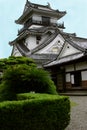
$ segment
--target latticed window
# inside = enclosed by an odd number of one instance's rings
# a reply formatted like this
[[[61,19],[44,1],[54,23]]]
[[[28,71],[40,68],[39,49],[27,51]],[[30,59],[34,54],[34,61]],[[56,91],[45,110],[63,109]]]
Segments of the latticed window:
[[[42,16],[42,24],[47,25],[51,24],[50,23],[50,19],[51,18]]]
[[[37,42],[35,43],[39,44],[40,39],[41,41],[41,36],[39,35],[40,36],[36,36],[36,40]]]

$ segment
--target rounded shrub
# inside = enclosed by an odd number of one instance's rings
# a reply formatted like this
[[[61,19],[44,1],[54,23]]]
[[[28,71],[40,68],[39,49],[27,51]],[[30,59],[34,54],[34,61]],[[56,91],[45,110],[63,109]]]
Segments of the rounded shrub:
[[[50,77],[49,73],[46,71],[42,69],[39,69],[35,67],[28,67],[30,66],[23,64],[25,65],[17,65],[9,67],[5,72],[3,76],[3,81],[0,87],[0,95],[3,95],[3,99],[12,100],[12,97],[14,100],[16,96],[15,95],[19,93],[25,93],[33,91],[36,93],[44,93],[53,94],[57,94],[55,85],[54,84]],[[2,87],[3,85],[3,89]]]

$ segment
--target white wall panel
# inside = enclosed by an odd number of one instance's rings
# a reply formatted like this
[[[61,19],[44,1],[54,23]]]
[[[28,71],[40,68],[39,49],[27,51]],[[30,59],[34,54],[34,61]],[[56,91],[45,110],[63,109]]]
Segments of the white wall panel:
[[[87,71],[83,71],[81,72],[82,76],[82,80],[84,80],[82,81],[87,80]]]
[[[66,82],[70,82],[70,74],[66,74]]]

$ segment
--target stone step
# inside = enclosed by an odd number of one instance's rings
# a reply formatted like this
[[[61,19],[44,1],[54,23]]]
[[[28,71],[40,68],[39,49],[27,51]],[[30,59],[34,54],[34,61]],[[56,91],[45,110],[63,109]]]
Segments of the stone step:
[[[66,91],[68,92],[63,92],[59,93],[60,95],[73,96],[87,96],[87,91]]]

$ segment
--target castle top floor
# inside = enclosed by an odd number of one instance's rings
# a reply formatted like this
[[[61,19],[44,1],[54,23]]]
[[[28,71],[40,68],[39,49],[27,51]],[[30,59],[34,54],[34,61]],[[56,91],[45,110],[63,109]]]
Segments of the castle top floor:
[[[42,5],[31,3],[31,2],[27,0],[25,5],[23,13],[15,22],[18,24],[22,24],[23,25],[29,20],[33,17],[35,17],[37,20],[39,18],[40,20],[40,16],[41,18],[42,16],[45,21],[45,18],[49,17],[50,19],[54,19],[58,20],[63,17],[66,13],[66,11],[61,11],[52,9],[49,3],[46,5]]]

